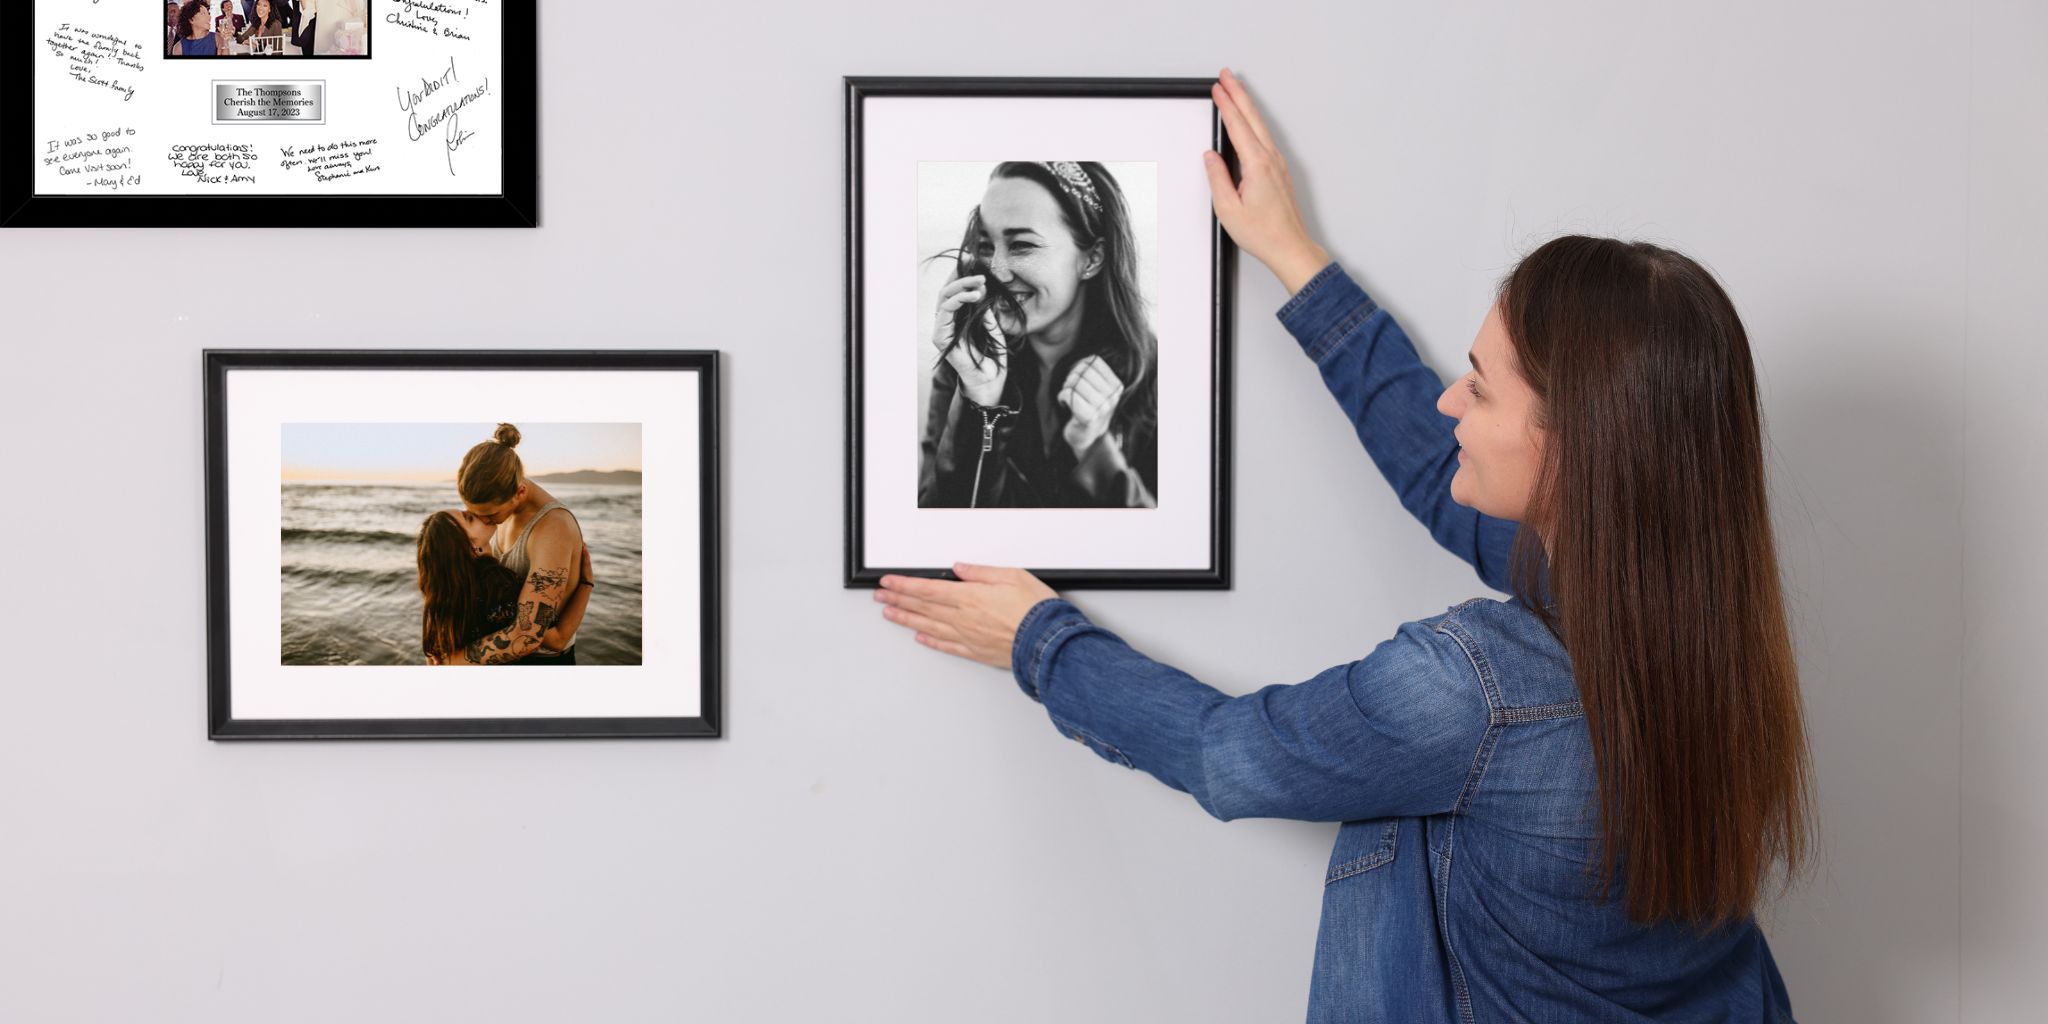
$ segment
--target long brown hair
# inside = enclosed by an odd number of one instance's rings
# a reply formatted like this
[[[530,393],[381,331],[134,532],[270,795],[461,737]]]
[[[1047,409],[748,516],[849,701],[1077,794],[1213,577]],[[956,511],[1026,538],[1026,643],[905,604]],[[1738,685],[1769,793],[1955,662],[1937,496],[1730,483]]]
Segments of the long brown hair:
[[[522,438],[519,430],[513,424],[499,423],[491,440],[481,442],[471,448],[462,460],[457,477],[458,490],[463,500],[473,505],[497,504],[513,497],[523,478],[523,464],[514,450]]]
[[[1729,298],[1705,268],[1680,253],[1648,243],[1565,235],[1526,256],[1501,284],[1498,303],[1521,373],[1536,395],[1546,452],[1513,557],[1516,592],[1560,638],[1570,657],[1592,742],[1601,816],[1598,892],[1606,900],[1623,869],[1627,914],[1634,921],[1683,920],[1708,928],[1752,913],[1775,860],[1795,875],[1806,857],[1812,829],[1812,780],[1798,681],[1767,504],[1759,399],[1746,333]],[[1549,604],[1539,598],[1547,572]]]
[[[422,524],[417,547],[418,586],[423,598],[422,647],[426,653],[443,657],[465,647],[490,620],[491,611],[516,596],[518,581],[513,573],[491,556],[476,554],[465,531],[449,511],[432,512]]]
[[[1081,343],[1062,360],[1051,376],[1061,380],[1070,367],[1089,355],[1099,355],[1126,386],[1111,427],[1120,436],[1157,429],[1157,339],[1151,327],[1139,278],[1139,263],[1130,208],[1120,185],[1103,164],[1096,162],[1067,163],[1063,172],[1044,162],[1009,161],[998,164],[989,177],[1027,180],[1043,188],[1055,201],[1078,249],[1103,248],[1103,270],[1084,283],[1076,301],[1087,303],[1088,319],[1082,326]],[[1007,348],[1017,351],[1034,325],[1027,323],[1015,300],[1002,288],[990,287],[983,302],[962,306],[954,315],[955,345],[967,345],[977,357],[994,358],[998,344],[983,325],[983,314],[993,309],[1025,325],[1018,337],[1007,339]],[[990,273],[989,259],[981,250],[988,242],[978,205],[970,214],[960,248],[953,251],[959,276]],[[1151,485],[1154,471],[1149,465],[1140,470]],[[943,366],[947,352],[941,352],[933,365]]]

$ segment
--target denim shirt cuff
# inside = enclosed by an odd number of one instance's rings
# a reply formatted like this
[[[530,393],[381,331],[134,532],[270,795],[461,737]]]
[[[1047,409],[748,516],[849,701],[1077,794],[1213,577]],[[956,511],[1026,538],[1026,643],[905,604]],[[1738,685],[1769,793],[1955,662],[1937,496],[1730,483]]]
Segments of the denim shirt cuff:
[[[1062,598],[1055,597],[1040,601],[1029,610],[1019,624],[1012,651],[1012,668],[1016,681],[1025,694],[1035,701],[1042,702],[1041,682],[1044,669],[1054,651],[1051,641],[1088,621],[1076,607]]]
[[[1378,311],[1379,307],[1337,262],[1332,262],[1312,278],[1275,314],[1309,356],[1319,364],[1358,323]]]

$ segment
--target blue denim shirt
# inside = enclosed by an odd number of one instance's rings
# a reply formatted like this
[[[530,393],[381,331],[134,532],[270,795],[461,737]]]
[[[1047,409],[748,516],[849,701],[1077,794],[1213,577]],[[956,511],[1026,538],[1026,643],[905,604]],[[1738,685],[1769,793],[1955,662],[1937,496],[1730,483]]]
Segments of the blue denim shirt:
[[[1029,610],[1012,649],[1018,684],[1044,707],[1058,730],[1116,764],[1147,771],[1221,820],[1262,817],[1341,822],[1327,873],[1307,1012],[1310,1022],[1791,1021],[1788,995],[1763,936],[1751,917],[1705,934],[1675,923],[1630,923],[1619,899],[1600,903],[1593,891],[1600,817],[1589,740],[1567,652],[1525,605],[1479,597],[1400,628],[1363,659],[1233,698],[1140,653],[1057,597]],[[1383,475],[1438,542],[1473,566],[1486,584],[1507,593],[1508,553],[1517,525],[1453,503],[1448,488],[1456,467],[1453,422],[1433,408],[1442,386],[1395,321],[1333,263],[1290,300],[1278,315],[1317,366]]]

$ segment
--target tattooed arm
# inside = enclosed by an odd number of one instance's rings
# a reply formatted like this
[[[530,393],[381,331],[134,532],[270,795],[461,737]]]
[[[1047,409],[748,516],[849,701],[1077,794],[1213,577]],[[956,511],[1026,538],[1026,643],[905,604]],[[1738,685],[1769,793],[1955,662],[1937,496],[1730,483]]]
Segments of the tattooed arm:
[[[549,514],[536,523],[528,539],[529,572],[517,600],[517,614],[513,624],[471,643],[451,664],[492,665],[516,662],[539,648],[548,629],[555,625],[577,589],[577,560],[582,538],[571,516]]]
[[[579,564],[578,581],[570,587],[570,596],[551,627],[542,636],[542,649],[557,653],[567,650],[571,645],[585,613],[594,587],[594,579],[588,547],[582,545]]]

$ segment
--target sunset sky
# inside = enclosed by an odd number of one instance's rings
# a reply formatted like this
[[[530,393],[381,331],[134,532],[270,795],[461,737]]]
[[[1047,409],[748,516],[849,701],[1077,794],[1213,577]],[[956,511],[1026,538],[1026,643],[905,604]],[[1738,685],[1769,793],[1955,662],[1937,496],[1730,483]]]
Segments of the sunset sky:
[[[489,440],[496,423],[287,423],[281,425],[282,480],[298,482],[365,483],[451,482],[466,452],[477,442]],[[523,436],[517,450],[529,476],[584,470],[641,470],[641,425],[637,423],[547,423],[517,423]]]

